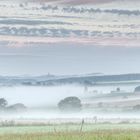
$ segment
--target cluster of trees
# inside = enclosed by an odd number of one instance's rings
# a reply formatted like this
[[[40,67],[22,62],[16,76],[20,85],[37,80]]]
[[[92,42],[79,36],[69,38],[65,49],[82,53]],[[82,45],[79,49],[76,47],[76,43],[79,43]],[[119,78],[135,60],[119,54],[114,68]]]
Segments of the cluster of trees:
[[[79,98],[75,97],[68,97],[62,100],[58,103],[58,108],[62,111],[75,111],[73,112],[77,111],[80,111],[82,106],[81,101]]]
[[[26,110],[27,108],[24,104],[20,103],[18,103],[8,106],[8,101],[6,99],[2,98],[0,98],[0,111],[6,111],[10,112],[8,111],[13,112],[21,112]]]
[[[68,111],[75,112],[80,111],[82,107],[81,100],[77,97],[68,97],[66,98],[65,98],[58,103],[58,108],[62,111]],[[27,110],[27,108],[24,104],[20,103],[18,103],[8,106],[8,101],[4,98],[0,98],[0,112],[2,111],[6,112],[4,111],[10,112],[8,111],[13,112],[22,112]]]

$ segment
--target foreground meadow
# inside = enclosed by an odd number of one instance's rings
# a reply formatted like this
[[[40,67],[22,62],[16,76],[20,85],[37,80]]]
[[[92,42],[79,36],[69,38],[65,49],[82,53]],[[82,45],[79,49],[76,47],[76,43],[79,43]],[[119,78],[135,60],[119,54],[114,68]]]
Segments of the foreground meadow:
[[[74,124],[64,124],[60,125],[56,125],[38,126],[11,126],[0,127],[0,140],[140,140],[140,129],[139,124],[86,124],[82,125]]]
[[[51,133],[39,133],[21,134],[11,134],[5,135],[7,134],[0,135],[0,140],[139,140],[140,138],[140,131],[135,131],[131,130],[127,131],[113,130],[114,131],[108,130],[104,131],[100,131],[86,132],[69,132]]]

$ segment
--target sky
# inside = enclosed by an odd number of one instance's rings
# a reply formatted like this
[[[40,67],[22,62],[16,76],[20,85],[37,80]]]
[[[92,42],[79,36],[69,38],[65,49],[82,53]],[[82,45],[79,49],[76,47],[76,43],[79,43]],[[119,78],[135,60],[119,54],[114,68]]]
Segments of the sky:
[[[0,0],[0,7],[1,10],[0,15],[0,75],[43,75],[50,73],[60,75],[71,75],[76,74],[97,73],[111,74],[130,73],[139,73],[140,69],[139,63],[140,58],[139,54],[140,50],[140,4],[139,0],[132,1],[128,0],[76,0],[52,0],[54,1],[46,0],[42,0],[39,2],[35,0],[31,1],[17,0],[9,1]]]

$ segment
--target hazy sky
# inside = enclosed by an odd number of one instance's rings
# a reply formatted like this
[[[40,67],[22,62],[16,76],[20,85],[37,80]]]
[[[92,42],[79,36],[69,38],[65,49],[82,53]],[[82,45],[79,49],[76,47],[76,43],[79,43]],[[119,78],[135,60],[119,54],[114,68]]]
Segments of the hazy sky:
[[[0,47],[1,51],[0,56],[0,71],[1,75],[25,75],[23,74],[36,75],[47,74],[48,72],[52,74],[77,74],[94,73],[99,72],[108,74],[123,73],[139,73],[140,69],[140,58],[139,51],[140,53],[140,48],[126,48],[121,46],[119,47],[111,47],[113,46],[107,47],[90,45],[86,45],[69,43],[58,43],[56,44],[47,44],[28,45],[25,50],[25,48],[16,48],[4,47]]]
[[[93,73],[99,72],[108,74],[123,73],[139,73],[140,69],[139,63],[140,57],[139,53],[140,51],[140,4],[139,0],[132,1],[128,0],[89,0],[85,1],[81,0],[69,0],[68,2],[71,6],[67,5],[66,0],[62,0],[63,5],[57,4],[61,1],[51,1],[47,0],[47,3],[43,3],[27,2],[19,0],[12,2],[11,1],[7,2],[2,0],[0,4],[1,13],[0,11],[0,75],[38,75],[50,73],[55,74],[70,74]]]

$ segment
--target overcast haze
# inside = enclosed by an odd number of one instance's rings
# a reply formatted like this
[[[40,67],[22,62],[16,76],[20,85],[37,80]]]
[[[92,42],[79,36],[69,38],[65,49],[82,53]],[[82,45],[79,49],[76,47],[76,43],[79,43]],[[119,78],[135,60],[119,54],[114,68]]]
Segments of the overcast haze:
[[[129,73],[139,73],[140,69],[140,54],[139,56],[140,48],[140,8],[139,10],[140,4],[139,0],[135,0],[135,5],[134,1],[126,0],[85,0],[87,1],[81,0],[55,0],[51,1],[47,0],[42,0],[39,4],[36,0],[25,2],[24,0],[10,1],[5,1],[1,0],[0,5],[1,12],[0,13],[0,75],[41,75],[49,73],[54,74],[66,74],[70,75],[73,74],[100,73],[110,74]]]
[[[53,74],[77,74],[94,73],[99,72],[107,74],[124,73],[138,73],[140,70],[140,56],[139,54],[140,48],[112,47],[105,47],[101,46],[87,45],[67,43],[60,43],[58,44],[48,44],[27,45],[26,50],[23,46],[23,48],[18,48],[0,47],[1,50],[0,55],[0,71],[1,75],[22,75],[26,74],[33,75],[38,75],[50,73]]]

